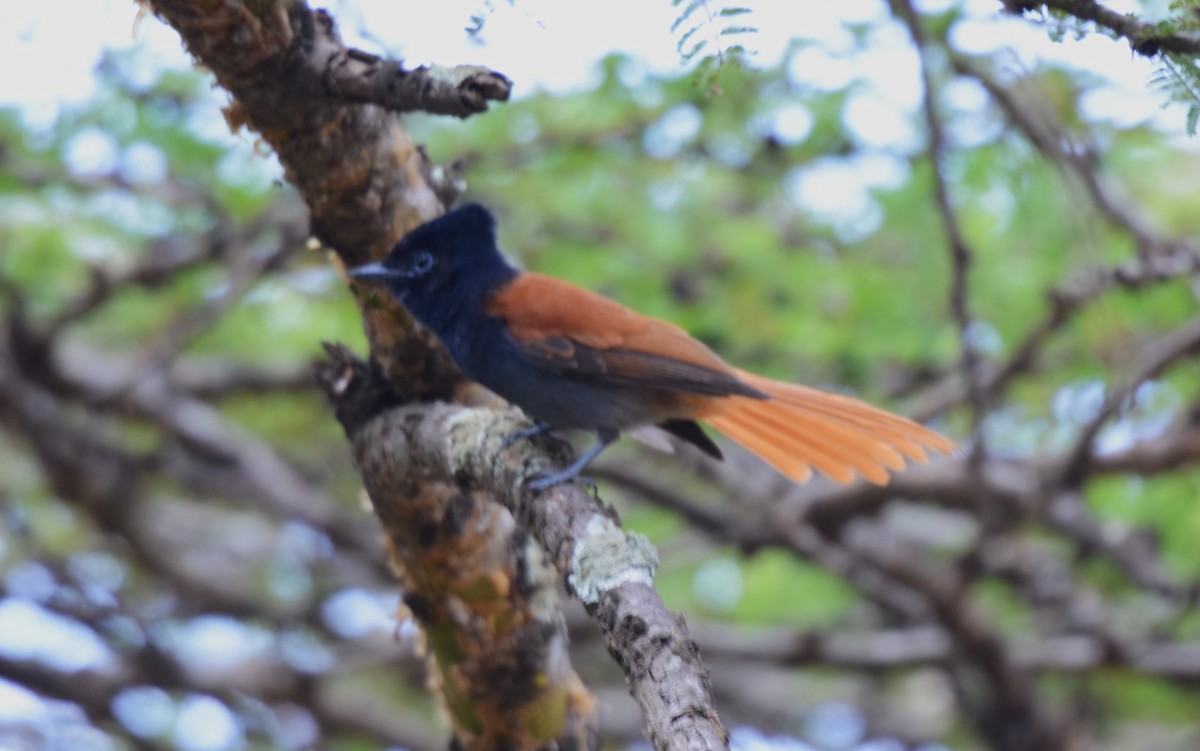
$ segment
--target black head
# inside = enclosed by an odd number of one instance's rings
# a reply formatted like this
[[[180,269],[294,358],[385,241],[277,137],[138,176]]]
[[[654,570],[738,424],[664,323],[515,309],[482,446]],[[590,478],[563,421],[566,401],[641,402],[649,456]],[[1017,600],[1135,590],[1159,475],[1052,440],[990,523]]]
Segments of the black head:
[[[474,292],[487,292],[516,273],[504,260],[496,244],[494,215],[483,206],[472,202],[413,229],[397,243],[384,261],[352,269],[349,273],[355,279],[382,282],[422,322],[436,327],[435,314]]]

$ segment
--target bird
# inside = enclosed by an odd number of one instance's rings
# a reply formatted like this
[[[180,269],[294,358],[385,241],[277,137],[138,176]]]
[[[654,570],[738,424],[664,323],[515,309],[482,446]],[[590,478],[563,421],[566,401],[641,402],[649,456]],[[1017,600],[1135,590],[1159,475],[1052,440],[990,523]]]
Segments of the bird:
[[[383,261],[350,269],[352,280],[383,285],[421,324],[436,334],[462,372],[526,413],[533,426],[507,437],[503,445],[545,433],[576,429],[594,433],[599,441],[564,469],[540,474],[526,484],[537,491],[574,479],[622,433],[641,435],[655,426],[719,460],[722,451],[699,425],[701,421],[757,456],[796,483],[808,482],[815,470],[840,483],[849,483],[858,475],[874,484],[887,485],[891,472],[906,468],[908,460],[925,463],[929,452],[952,453],[956,444],[933,430],[852,397],[765,378],[727,364],[713,350],[672,323],[641,314],[617,302],[558,278],[514,268],[497,245],[495,215],[479,203],[469,203],[416,227],[398,241]]]

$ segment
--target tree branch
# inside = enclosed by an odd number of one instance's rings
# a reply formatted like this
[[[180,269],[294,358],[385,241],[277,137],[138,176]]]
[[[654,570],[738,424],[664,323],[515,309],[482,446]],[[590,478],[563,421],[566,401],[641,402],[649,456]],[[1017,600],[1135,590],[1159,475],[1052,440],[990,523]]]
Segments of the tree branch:
[[[487,110],[489,101],[507,101],[513,83],[502,74],[484,67],[471,65],[445,66],[422,66],[408,72],[399,61],[384,59],[357,49],[344,49],[342,53],[329,58],[325,75],[326,86],[331,96],[351,102],[372,103],[397,112],[421,111],[464,118]],[[318,18],[329,19],[327,14],[318,11]]]
[[[178,31],[190,52],[210,70],[235,99],[225,114],[232,128],[250,125],[275,150],[289,179],[310,209],[312,234],[336,251],[348,266],[382,258],[405,231],[444,212],[442,187],[431,179],[432,165],[390,112],[375,105],[347,106],[344,100],[329,95],[326,76],[333,62],[349,55],[328,14],[313,11],[301,0],[262,4],[208,0],[153,0],[152,10]],[[372,351],[391,379],[414,397],[452,398],[465,381],[432,334],[416,330],[406,312],[388,296],[366,293],[359,298]]]
[[[1082,429],[1075,447],[1069,454],[1063,468],[1062,484],[1069,488],[1079,487],[1086,478],[1088,466],[1094,453],[1093,445],[1103,425],[1116,414],[1131,397],[1137,388],[1180,359],[1200,351],[1200,316],[1151,344],[1146,356],[1140,360],[1137,372],[1123,385],[1109,393],[1099,411]]]
[[[838,630],[798,632],[782,629],[753,629],[715,624],[692,624],[696,638],[709,658],[787,666],[819,665],[868,672],[909,669],[924,666],[946,666],[958,659],[961,646],[950,633],[940,628],[925,626],[857,633]],[[1106,638],[1089,635],[1061,635],[1041,638],[1017,637],[1005,645],[1008,659],[1027,670],[1072,674],[1122,668],[1177,681],[1200,681],[1200,641],[1170,643],[1127,640],[1114,655]]]
[[[520,524],[537,538],[563,577],[569,590],[578,597],[601,629],[605,645],[624,671],[633,696],[642,709],[647,735],[656,749],[725,749],[729,744],[711,699],[707,673],[682,618],[671,616],[651,586],[657,555],[642,536],[622,532],[611,509],[607,509],[573,483],[558,486],[539,494],[524,489],[527,479],[554,468],[543,447],[520,442],[503,449],[504,437],[529,425],[518,413],[435,405],[391,410],[368,422],[352,436],[356,458],[377,508],[394,509],[421,492],[422,483],[437,479],[460,487],[486,490],[507,507]]]
[[[1131,15],[1116,12],[1093,0],[1044,0],[1040,2],[1027,2],[1023,0],[1001,0],[1006,8],[1019,15],[1039,7],[1056,10],[1079,19],[1092,22],[1118,36],[1128,40],[1134,52],[1149,58],[1161,52],[1167,52],[1188,55],[1200,55],[1200,35],[1183,32],[1166,32],[1160,26],[1144,22]]]
[[[499,74],[473,68],[435,69],[411,73],[341,45],[331,17],[296,0],[278,3],[154,0],[153,10],[179,31],[188,48],[235,98],[226,115],[233,127],[248,123],[272,146],[312,213],[311,230],[349,265],[382,257],[405,230],[442,213],[453,194],[432,177],[433,168],[390,113],[373,104],[346,106],[347,99],[405,109],[419,107],[463,115],[485,108],[487,100],[507,97],[509,82]],[[439,660],[441,688],[455,722],[456,745],[466,748],[535,748],[556,743],[581,748],[595,746],[594,711],[567,658],[550,576],[525,534],[500,507],[480,498],[431,482],[403,497],[373,493],[396,562],[407,585],[406,604],[426,627]],[[357,290],[373,354],[389,379],[411,397],[455,397],[465,381],[434,337],[415,328],[407,314],[387,294]],[[179,412],[159,402],[152,411],[179,424]],[[365,471],[369,488],[386,482]],[[238,462],[244,444],[235,446],[230,459]],[[344,383],[336,373],[326,383]]]
[[[949,145],[942,122],[937,110],[937,92],[927,46],[926,34],[916,11],[908,0],[890,0],[893,14],[904,23],[919,54],[923,88],[922,109],[928,132],[930,161],[933,169],[935,200],[949,242],[952,276],[949,298],[950,314],[957,328],[961,345],[960,367],[967,394],[974,413],[974,438],[971,454],[973,463],[981,460],[984,447],[981,426],[987,411],[987,393],[981,384],[980,361],[971,333],[972,320],[969,308],[969,276],[975,253],[967,241],[951,200],[946,172],[946,162]]]
[[[1075,176],[1087,191],[1097,209],[1114,225],[1128,232],[1134,239],[1143,257],[1161,249],[1164,244],[1157,227],[1133,200],[1102,174],[1097,154],[1091,144],[1078,142],[1059,121],[1051,104],[1041,101],[1030,93],[1037,91],[1037,87],[1022,87],[1021,93],[1011,86],[1004,86],[991,74],[982,62],[951,52],[949,61],[957,73],[975,80],[985,88],[1010,123],[1017,127],[1037,150],[1049,160]]]

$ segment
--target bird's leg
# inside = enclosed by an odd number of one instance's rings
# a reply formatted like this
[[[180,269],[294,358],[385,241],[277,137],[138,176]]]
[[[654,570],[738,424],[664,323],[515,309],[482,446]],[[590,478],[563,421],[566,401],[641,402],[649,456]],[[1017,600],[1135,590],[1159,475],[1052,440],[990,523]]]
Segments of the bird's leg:
[[[600,431],[598,435],[599,439],[598,443],[579,457],[569,466],[561,471],[545,473],[534,478],[528,482],[528,487],[533,490],[540,491],[565,482],[578,478],[583,469],[606,448],[617,439],[619,434],[615,431]],[[586,478],[579,478],[581,482],[594,488],[594,483]]]

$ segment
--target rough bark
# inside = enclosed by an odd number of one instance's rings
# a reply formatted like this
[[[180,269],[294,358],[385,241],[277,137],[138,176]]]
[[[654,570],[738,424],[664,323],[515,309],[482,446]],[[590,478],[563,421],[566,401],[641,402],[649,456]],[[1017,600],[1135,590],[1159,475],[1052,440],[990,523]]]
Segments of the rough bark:
[[[506,99],[510,83],[499,73],[468,66],[411,70],[343,46],[330,16],[299,2],[286,3],[164,0],[150,7],[179,32],[189,50],[233,97],[226,114],[231,127],[248,126],[276,151],[287,176],[310,208],[312,233],[349,266],[382,256],[406,230],[443,212],[457,187],[436,179],[431,163],[403,129],[393,110],[423,109],[463,116],[486,108],[488,99]],[[424,626],[439,668],[441,691],[454,721],[455,744],[470,749],[590,748],[595,746],[595,710],[569,664],[558,603],[546,583],[554,580],[535,547],[502,508],[481,497],[415,474],[405,477],[402,496],[373,493],[410,609]],[[415,328],[405,311],[385,296],[367,293],[359,297],[372,352],[388,378],[406,398],[447,398],[474,393],[434,338]],[[367,474],[367,485],[378,488],[388,480]]]
[[[423,504],[431,482],[451,482],[446,491],[456,494],[463,518],[425,533],[418,529],[392,545],[402,547],[471,527],[480,507],[471,491],[485,491],[501,503],[540,543],[571,593],[580,599],[601,630],[605,646],[623,670],[630,690],[641,708],[647,736],[656,749],[727,749],[729,741],[712,701],[707,671],[683,620],[670,614],[651,585],[658,555],[640,534],[622,532],[615,512],[572,482],[537,494],[525,488],[527,480],[556,466],[553,446],[522,441],[506,447],[504,437],[530,425],[516,410],[472,409],[442,404],[397,408],[384,411],[346,408],[341,413],[373,503],[392,531],[414,522],[410,519],[391,520]],[[538,591],[520,572],[530,549],[523,545],[508,551],[514,566],[477,587],[493,599],[499,593]],[[334,400],[345,404],[357,398],[372,399],[369,375],[352,369],[344,377],[324,379],[334,388]],[[464,533],[462,555],[475,555],[481,542]],[[450,559],[444,569],[455,570],[460,561]],[[530,620],[545,622],[535,607]],[[430,613],[432,622],[440,623],[443,616]]]

